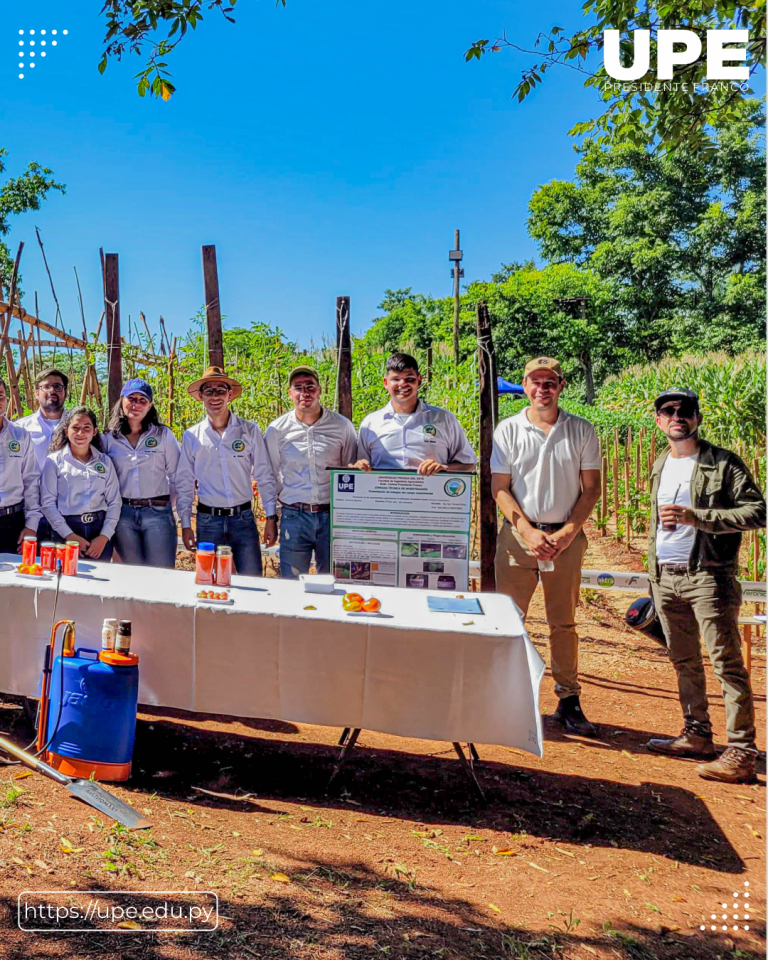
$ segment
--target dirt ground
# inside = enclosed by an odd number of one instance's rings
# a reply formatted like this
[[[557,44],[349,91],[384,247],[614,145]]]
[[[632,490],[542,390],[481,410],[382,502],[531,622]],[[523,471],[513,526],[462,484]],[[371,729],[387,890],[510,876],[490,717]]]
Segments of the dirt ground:
[[[0,767],[0,956],[19,960],[32,957],[229,958],[450,958],[540,960],[687,958],[703,960],[765,956],[765,753],[756,786],[727,786],[699,779],[694,762],[649,755],[643,745],[652,734],[676,734],[682,725],[674,675],[663,648],[625,627],[622,615],[633,595],[588,592],[577,614],[581,645],[582,705],[602,732],[597,742],[569,736],[545,718],[544,759],[505,747],[479,745],[478,777],[490,799],[486,806],[477,801],[450,744],[394,738],[365,731],[328,797],[325,790],[337,753],[338,729],[154,710],[140,714],[132,780],[112,789],[151,819],[153,830],[130,834],[101,819],[46,779],[12,766]],[[19,932],[16,899],[23,890],[144,890],[143,903],[155,904],[163,890],[167,900],[185,902],[183,891],[216,891],[221,922],[215,932],[182,935],[124,928],[119,933]],[[590,532],[589,568],[641,570],[640,555]],[[760,638],[753,652],[753,672],[761,750],[765,749],[765,640]],[[0,702],[0,732],[27,744],[33,733],[17,702]],[[537,593],[527,625],[541,656],[548,657],[543,607]],[[723,743],[724,707],[710,670],[711,709],[718,742]],[[548,672],[542,684],[541,708],[547,719],[557,704]]]

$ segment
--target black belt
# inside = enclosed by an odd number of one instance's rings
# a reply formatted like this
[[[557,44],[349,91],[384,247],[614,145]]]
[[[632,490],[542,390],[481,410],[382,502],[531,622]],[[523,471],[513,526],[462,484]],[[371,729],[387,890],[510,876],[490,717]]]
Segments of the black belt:
[[[64,515],[64,519],[69,522],[74,519],[84,524],[96,523],[104,520],[106,516],[106,511],[101,510],[88,512],[81,515]]]
[[[24,511],[24,502],[22,501],[18,503],[7,507],[0,508],[0,517],[12,515],[20,513]]]
[[[152,498],[137,499],[123,498],[123,504],[134,507],[163,506],[167,505],[170,501],[170,495],[163,495]]]
[[[680,575],[689,573],[689,568],[687,564],[662,563],[658,564],[661,570],[666,570],[670,573]]]
[[[530,521],[533,527],[546,533],[551,533],[561,529],[567,521],[556,523],[541,523]]]
[[[211,507],[199,502],[197,506],[198,513],[209,514],[215,516],[235,516],[252,509],[251,504],[251,500],[247,502],[230,508],[223,508]]]
[[[281,501],[281,507],[284,509],[292,509],[313,513],[330,512],[330,504],[314,504],[299,502],[300,503],[283,504]]]

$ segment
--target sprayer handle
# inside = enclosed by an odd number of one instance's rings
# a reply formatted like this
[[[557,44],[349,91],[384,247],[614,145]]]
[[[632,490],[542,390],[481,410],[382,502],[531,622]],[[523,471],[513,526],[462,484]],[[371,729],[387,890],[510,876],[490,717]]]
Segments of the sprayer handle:
[[[51,778],[60,783],[65,785],[71,783],[71,778],[61,773],[42,761],[18,747],[10,741],[4,738],[0,737],[0,748],[12,756],[26,766]]]

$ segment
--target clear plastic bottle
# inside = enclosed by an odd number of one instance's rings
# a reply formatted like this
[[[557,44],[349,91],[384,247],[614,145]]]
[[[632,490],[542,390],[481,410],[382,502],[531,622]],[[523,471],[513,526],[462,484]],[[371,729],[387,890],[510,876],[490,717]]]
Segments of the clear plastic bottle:
[[[197,546],[196,555],[196,575],[195,582],[199,584],[214,584],[215,543],[209,542],[199,542]]]
[[[230,586],[233,561],[233,556],[231,547],[227,546],[218,546],[216,550],[215,577],[215,582],[217,586]]]

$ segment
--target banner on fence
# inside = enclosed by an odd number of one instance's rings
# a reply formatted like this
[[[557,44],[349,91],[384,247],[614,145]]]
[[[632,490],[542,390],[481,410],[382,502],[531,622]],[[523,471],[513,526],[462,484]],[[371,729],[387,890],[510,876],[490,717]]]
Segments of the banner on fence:
[[[642,573],[586,570],[581,571],[581,588],[609,589],[648,593],[650,588],[648,574]],[[766,603],[766,582],[740,581],[742,589],[742,602]]]
[[[331,480],[331,539],[332,571],[337,580],[351,583],[456,591],[468,590],[469,581],[469,550],[473,475],[443,472],[430,476],[421,476],[411,471],[392,471],[354,472],[333,469]]]

